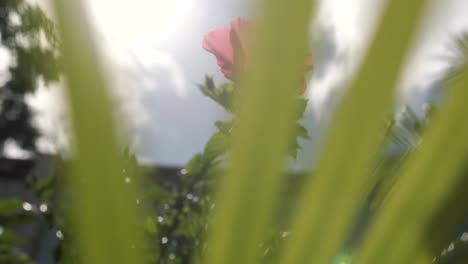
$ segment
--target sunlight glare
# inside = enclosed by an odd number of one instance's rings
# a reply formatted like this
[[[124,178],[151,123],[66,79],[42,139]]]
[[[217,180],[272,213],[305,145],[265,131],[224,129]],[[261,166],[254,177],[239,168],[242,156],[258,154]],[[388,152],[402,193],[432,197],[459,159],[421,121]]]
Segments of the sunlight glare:
[[[128,43],[130,42],[134,43],[140,40],[149,38],[158,42],[166,42],[176,30],[182,26],[184,21],[186,22],[194,6],[193,0],[134,0],[130,1],[126,0],[88,0],[88,4],[92,15],[98,29],[111,38],[120,42]]]

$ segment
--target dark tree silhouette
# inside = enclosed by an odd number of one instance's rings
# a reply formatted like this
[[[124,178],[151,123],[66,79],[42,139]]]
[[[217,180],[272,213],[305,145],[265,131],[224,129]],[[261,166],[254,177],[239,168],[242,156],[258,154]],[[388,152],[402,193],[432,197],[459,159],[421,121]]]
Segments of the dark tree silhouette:
[[[59,80],[59,42],[54,24],[37,5],[31,5],[23,0],[0,0],[0,46],[8,51],[13,59],[9,62],[7,72],[0,72],[1,75],[7,75],[6,81],[0,83],[0,156],[4,155],[5,142],[12,140],[22,149],[36,153],[36,140],[39,133],[32,123],[33,112],[25,101],[25,96],[35,92],[41,79],[46,84]]]

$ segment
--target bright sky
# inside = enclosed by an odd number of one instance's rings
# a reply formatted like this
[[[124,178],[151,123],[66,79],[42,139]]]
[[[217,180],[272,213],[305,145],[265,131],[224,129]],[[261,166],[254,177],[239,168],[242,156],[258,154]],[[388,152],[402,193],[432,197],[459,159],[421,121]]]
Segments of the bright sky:
[[[321,52],[327,53],[326,58],[322,61],[318,58],[315,70],[309,84],[310,111],[306,116],[305,125],[314,136],[312,140],[302,142],[303,150],[295,164],[296,168],[302,168],[308,165],[317,150],[321,139],[319,130],[324,126],[327,115],[341,93],[339,83],[351,75],[356,68],[368,42],[384,2],[380,0],[323,0],[319,11],[319,28],[324,29],[326,34],[318,30],[313,30],[312,34],[317,34],[323,46]],[[401,101],[410,106],[419,114],[423,113],[422,104],[433,98],[434,91],[437,91],[436,82],[441,76],[441,71],[447,68],[453,56],[451,48],[454,37],[464,31],[468,31],[468,0],[432,0],[421,29],[420,35],[416,39],[413,49],[408,59],[407,66],[402,74],[399,87]]]
[[[352,71],[363,52],[378,15],[384,1],[380,0],[328,0],[322,2],[320,17],[320,24],[331,31],[337,43],[334,59],[335,63],[330,64],[326,75],[322,78],[316,78],[312,80],[314,85],[320,87],[311,92],[311,100],[316,100],[315,109],[321,112],[328,103],[328,97],[334,97],[331,86],[346,75],[342,73]],[[433,0],[428,12],[418,40],[408,61],[408,67],[401,80],[401,87],[404,96],[411,101],[425,93],[429,83],[433,82],[440,70],[447,66],[447,61],[439,60],[443,56],[450,56],[449,47],[454,36],[464,30],[468,30],[468,0],[449,0],[437,1]],[[343,57],[347,57],[346,63],[340,63]]]
[[[225,113],[216,105],[200,94],[195,84],[201,82],[205,74],[215,75],[216,80],[223,81],[213,57],[201,49],[201,43],[204,33],[214,28],[228,25],[230,20],[238,16],[248,16],[250,0],[87,0],[103,49],[114,66],[114,84],[117,88],[125,119],[131,128],[132,140],[142,160],[149,162],[168,165],[182,165],[195,153],[201,151],[208,138],[215,130],[213,122],[223,117]],[[315,59],[315,71],[310,82],[311,111],[307,120],[309,128],[316,129],[317,124],[338,92],[334,87],[354,69],[366,45],[366,38],[372,30],[373,21],[378,17],[378,7],[382,1],[372,0],[322,0],[319,17],[319,30],[312,31],[321,41],[326,57]],[[413,53],[401,82],[402,92],[416,109],[426,98],[428,87],[447,63],[437,58],[447,54],[447,47],[453,35],[468,27],[468,0],[433,0],[434,5],[429,13],[430,18]],[[40,110],[50,108],[50,99],[52,92],[41,92],[33,102]],[[314,142],[304,143],[307,149]]]

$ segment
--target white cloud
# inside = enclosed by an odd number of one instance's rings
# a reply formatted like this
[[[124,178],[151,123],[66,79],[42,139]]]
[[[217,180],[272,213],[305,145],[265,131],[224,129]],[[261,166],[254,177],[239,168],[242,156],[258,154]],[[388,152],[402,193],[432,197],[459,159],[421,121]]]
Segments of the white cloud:
[[[317,40],[325,43],[325,49],[331,46],[332,51],[325,66],[320,59],[315,66],[316,68],[309,81],[309,87],[308,96],[310,100],[309,111],[306,115],[306,126],[314,136],[311,140],[305,141],[301,144],[303,149],[295,165],[297,169],[308,167],[312,158],[316,153],[326,123],[331,112],[342,92],[342,83],[348,81],[358,67],[380,14],[385,0],[322,0],[319,7],[318,22],[319,26],[312,29],[311,34],[317,34],[322,37],[332,38],[331,43],[320,39]],[[400,92],[400,100],[412,106],[415,111],[423,114],[422,104],[430,98],[431,84],[440,77],[441,70],[447,67],[451,61],[437,59],[441,55],[449,56],[447,46],[456,34],[468,29],[468,0],[446,0],[442,1],[432,1],[419,37],[410,55],[399,86]],[[318,27],[330,31],[324,37],[318,33]],[[326,68],[322,72],[321,68]]]
[[[215,27],[227,25],[233,17],[248,13],[246,1],[156,0],[88,0],[104,51],[113,65],[111,79],[115,87],[119,87],[117,100],[124,110],[125,122],[130,123],[134,133],[134,140],[143,146],[144,157],[154,162],[181,165],[195,152],[201,150],[209,134],[213,132],[212,124],[221,114],[220,110],[208,100],[199,94],[193,82],[202,78],[204,73],[219,73],[212,56],[203,52],[200,46],[203,33]],[[325,113],[330,101],[338,96],[340,91],[336,88],[340,82],[350,76],[355,69],[365,49],[384,0],[321,0],[319,19],[322,26],[333,28],[337,43],[335,56],[324,74],[319,79],[316,73],[310,80],[311,87],[310,92],[311,104],[315,113]],[[435,72],[445,66],[431,56],[446,52],[445,46],[453,34],[468,26],[468,0],[435,1],[431,13],[418,45],[410,59],[406,73],[402,78],[402,93],[408,98],[415,98],[426,92],[425,83],[436,77]],[[417,100],[413,100],[414,104],[418,104]]]
[[[150,39],[160,41],[166,41],[182,26],[189,21],[190,17],[194,12],[195,5],[193,0],[133,0],[130,2],[127,0],[87,0],[93,18],[99,30],[110,37],[119,41],[119,42],[136,43]]]
[[[10,76],[9,77],[9,73],[8,68],[11,63],[12,57],[8,50],[8,49],[1,45],[0,46],[0,86],[4,85],[8,80]]]
[[[30,94],[26,96],[26,100],[35,114],[33,123],[37,129],[41,132],[42,136],[37,142],[37,146],[40,151],[44,153],[53,153],[60,152],[65,153],[69,151],[70,145],[70,123],[68,118],[69,114],[68,108],[65,102],[66,97],[63,85],[59,83],[47,86],[46,88],[43,81],[39,80],[38,88],[34,94]]]
[[[333,63],[332,67],[327,72],[325,77],[319,79],[313,76],[310,82],[311,90],[309,94],[315,112],[321,115],[325,112],[329,112],[327,106],[332,105],[329,101],[334,101],[340,92],[338,84],[352,74],[357,67],[364,53],[376,23],[385,1],[359,0],[327,0],[320,3],[319,24],[323,27],[332,28],[336,37],[337,49],[345,54],[345,59]],[[427,99],[429,84],[438,78],[441,70],[448,66],[449,61],[438,60],[437,57],[441,55],[447,55],[447,46],[456,34],[468,29],[468,0],[447,0],[445,1],[432,1],[424,21],[419,37],[408,59],[408,63],[400,84],[401,98],[412,104],[418,110],[422,100]]]

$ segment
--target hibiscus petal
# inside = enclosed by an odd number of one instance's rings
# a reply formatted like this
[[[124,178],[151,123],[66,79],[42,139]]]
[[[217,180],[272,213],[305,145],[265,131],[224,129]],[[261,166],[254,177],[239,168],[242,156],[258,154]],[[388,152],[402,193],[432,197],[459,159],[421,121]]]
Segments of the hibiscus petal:
[[[235,78],[234,77],[233,68],[234,70],[234,68],[233,64],[227,62],[223,60],[217,59],[217,63],[219,67],[220,65],[221,70],[226,78],[231,79]]]
[[[222,67],[221,70],[224,76],[229,79],[232,80],[234,76],[233,67]]]
[[[216,56],[217,62],[226,78],[231,79],[233,78],[234,52],[231,43],[230,34],[231,28],[219,28],[206,34],[204,38],[202,46],[206,50]]]
[[[227,63],[233,64],[233,50],[231,45],[230,36],[230,28],[219,28],[206,34],[203,41],[203,48],[216,56],[218,60],[221,60]]]

